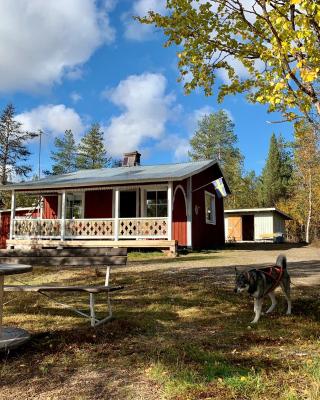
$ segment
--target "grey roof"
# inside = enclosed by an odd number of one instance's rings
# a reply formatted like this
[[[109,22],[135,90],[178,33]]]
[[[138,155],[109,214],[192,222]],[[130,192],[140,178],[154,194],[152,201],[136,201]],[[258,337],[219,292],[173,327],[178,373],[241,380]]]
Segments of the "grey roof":
[[[0,190],[25,189],[23,190],[44,189],[74,187],[95,186],[104,185],[115,185],[151,182],[159,182],[181,180],[200,172],[215,164],[214,160],[192,162],[175,164],[169,164],[146,166],[122,167],[84,170],[77,171],[77,172],[60,175],[54,175],[35,181],[31,181],[14,184],[9,184],[0,188]]]
[[[292,217],[277,208],[273,207],[268,207],[270,208],[254,208],[238,209],[234,209],[224,210],[224,214],[246,214],[265,213],[277,213],[284,217],[284,219],[292,220]]]

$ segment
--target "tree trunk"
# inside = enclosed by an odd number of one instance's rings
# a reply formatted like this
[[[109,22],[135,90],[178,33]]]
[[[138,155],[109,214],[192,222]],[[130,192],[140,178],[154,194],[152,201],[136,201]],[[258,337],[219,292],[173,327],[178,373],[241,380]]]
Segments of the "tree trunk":
[[[306,242],[309,243],[310,241],[310,230],[312,211],[312,179],[311,168],[309,168],[309,187],[308,206],[308,213],[306,227]]]

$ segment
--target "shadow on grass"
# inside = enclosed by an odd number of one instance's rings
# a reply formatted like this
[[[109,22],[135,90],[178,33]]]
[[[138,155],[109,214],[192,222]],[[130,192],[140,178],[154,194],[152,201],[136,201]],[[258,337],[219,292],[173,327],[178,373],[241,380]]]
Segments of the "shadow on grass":
[[[292,349],[298,338],[317,337],[319,330],[319,297],[313,292],[293,293],[293,317],[282,316],[281,304],[277,313],[262,318],[258,326],[248,329],[248,322],[252,317],[252,300],[244,296],[237,296],[232,293],[234,274],[233,268],[226,268],[186,269],[171,274],[167,271],[119,272],[112,277],[112,283],[128,285],[123,291],[113,295],[115,319],[95,329],[89,327],[88,322],[80,318],[67,322],[63,320],[70,312],[37,299],[36,313],[27,311],[35,296],[25,293],[21,299],[8,305],[4,311],[9,314],[19,313],[20,325],[27,324],[30,317],[37,317],[41,328],[27,345],[0,357],[3,367],[0,371],[0,384],[4,389],[16,384],[28,389],[37,380],[41,382],[40,393],[45,393],[55,385],[64,385],[67,394],[68,382],[78,378],[81,371],[101,374],[101,383],[87,382],[87,396],[101,386],[106,390],[109,380],[121,380],[126,374],[126,381],[121,385],[138,385],[142,377],[137,378],[136,371],[150,370],[150,375],[143,375],[151,386],[155,384],[166,388],[173,396],[176,390],[192,392],[199,385],[216,384],[221,378],[243,391],[245,383],[255,386],[257,376],[265,370],[277,371],[280,382],[286,375],[289,361],[279,353],[279,348]],[[289,269],[294,275],[307,277],[319,270],[318,260],[309,262],[289,263]],[[87,308],[88,296],[82,295],[76,296],[79,307]],[[78,284],[87,280],[86,274],[73,281],[67,283]],[[104,307],[102,295],[97,303],[99,314]],[[73,303],[75,296],[62,296],[63,301]],[[226,398],[232,399],[229,387],[225,386]],[[113,398],[127,398],[117,391]],[[21,305],[26,311],[21,315]],[[195,391],[195,400],[199,392]]]

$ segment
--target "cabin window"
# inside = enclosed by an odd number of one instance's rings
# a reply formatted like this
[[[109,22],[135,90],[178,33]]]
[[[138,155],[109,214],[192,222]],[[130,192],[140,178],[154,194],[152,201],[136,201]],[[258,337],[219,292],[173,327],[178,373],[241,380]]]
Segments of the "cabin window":
[[[84,194],[82,193],[67,193],[66,196],[66,219],[76,219],[83,218],[84,212]]]
[[[205,213],[206,223],[209,224],[216,224],[216,216],[215,199],[215,195],[211,194],[213,193],[205,192]]]
[[[168,214],[167,209],[167,191],[163,190],[158,190],[154,191],[147,191],[146,194],[146,199],[147,217],[167,217]]]

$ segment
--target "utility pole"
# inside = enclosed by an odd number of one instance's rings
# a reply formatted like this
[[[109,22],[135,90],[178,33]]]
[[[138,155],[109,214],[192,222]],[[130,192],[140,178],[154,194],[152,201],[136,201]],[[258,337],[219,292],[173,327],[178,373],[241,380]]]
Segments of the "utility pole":
[[[38,131],[39,141],[39,145],[38,162],[38,181],[41,177],[41,154],[42,138],[43,132],[40,128]]]

